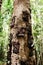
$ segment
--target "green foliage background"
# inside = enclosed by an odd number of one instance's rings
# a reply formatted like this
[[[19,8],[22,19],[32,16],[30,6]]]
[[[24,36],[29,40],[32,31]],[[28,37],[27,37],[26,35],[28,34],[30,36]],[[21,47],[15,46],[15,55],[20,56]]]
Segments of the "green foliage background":
[[[34,44],[37,52],[37,60],[38,58],[37,62],[38,61],[37,64],[37,65],[41,65],[43,64],[42,61],[43,63],[43,58],[42,60],[43,54],[43,0],[30,0],[32,13],[31,12],[32,20],[31,18],[32,22],[32,28],[34,40]],[[11,16],[13,11],[13,4],[14,0],[2,0],[2,5],[0,15],[0,65],[2,62],[6,62],[7,53],[7,49],[9,41],[8,42],[9,30],[9,25],[11,20]],[[39,63],[40,59],[41,60],[40,64]]]

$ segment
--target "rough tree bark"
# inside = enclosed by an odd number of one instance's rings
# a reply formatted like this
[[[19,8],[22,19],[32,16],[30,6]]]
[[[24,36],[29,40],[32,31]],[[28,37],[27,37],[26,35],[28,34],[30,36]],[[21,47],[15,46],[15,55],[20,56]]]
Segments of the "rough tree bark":
[[[36,65],[36,60],[35,51],[33,43],[32,29],[31,22],[31,13],[30,4],[30,0],[15,0],[14,3],[14,8],[12,18],[12,22],[10,24],[10,41],[8,54],[7,58],[8,60],[7,65]]]

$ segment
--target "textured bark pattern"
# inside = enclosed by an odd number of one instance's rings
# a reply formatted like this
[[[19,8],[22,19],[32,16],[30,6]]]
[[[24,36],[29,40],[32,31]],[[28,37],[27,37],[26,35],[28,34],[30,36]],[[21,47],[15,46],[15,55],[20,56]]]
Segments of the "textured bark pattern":
[[[31,27],[31,9],[30,9],[30,1],[29,0],[15,0],[15,2],[14,2],[14,10],[13,10],[12,21],[10,25],[10,46],[9,45],[10,49],[9,50],[10,50],[10,57],[9,57],[9,55],[8,55],[8,58],[9,59],[7,65],[36,65],[36,57],[35,57],[35,50],[34,50],[34,45],[33,45],[32,27]],[[9,52],[8,52],[9,53]],[[10,58],[10,59],[9,58]]]

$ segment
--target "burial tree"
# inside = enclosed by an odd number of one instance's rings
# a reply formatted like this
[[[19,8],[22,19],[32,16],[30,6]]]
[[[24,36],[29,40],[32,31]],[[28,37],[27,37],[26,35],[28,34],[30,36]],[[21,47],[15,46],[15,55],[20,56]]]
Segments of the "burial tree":
[[[7,57],[8,61],[7,60],[7,65],[36,65],[36,56],[33,42],[32,29],[32,27],[31,22],[32,24],[31,19],[31,13],[30,0],[14,0],[14,5],[12,17],[12,20],[10,24],[10,40],[8,53]]]

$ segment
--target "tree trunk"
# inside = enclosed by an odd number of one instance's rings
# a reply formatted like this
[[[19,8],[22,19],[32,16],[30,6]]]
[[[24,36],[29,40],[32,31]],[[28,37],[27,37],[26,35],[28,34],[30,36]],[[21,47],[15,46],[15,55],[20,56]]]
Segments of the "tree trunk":
[[[0,9],[1,11],[2,0],[0,0]]]
[[[8,54],[7,58],[8,60],[7,65],[36,65],[36,60],[35,51],[33,43],[32,29],[31,22],[31,15],[30,2],[29,0],[15,0],[14,3],[14,8],[12,17],[12,21],[10,25],[10,41]]]

